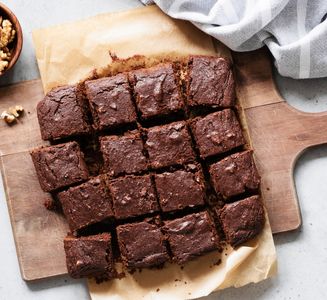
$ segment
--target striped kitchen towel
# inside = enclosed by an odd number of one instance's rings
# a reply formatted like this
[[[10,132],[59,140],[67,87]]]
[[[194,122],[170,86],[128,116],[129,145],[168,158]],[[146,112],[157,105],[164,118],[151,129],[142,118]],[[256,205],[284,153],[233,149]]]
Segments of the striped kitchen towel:
[[[157,4],[165,13],[174,18],[188,20],[205,32],[219,40],[234,51],[250,51],[260,48],[265,45],[268,47],[275,59],[275,65],[281,75],[296,78],[314,78],[327,76],[327,19],[327,0],[140,0],[145,4]]]

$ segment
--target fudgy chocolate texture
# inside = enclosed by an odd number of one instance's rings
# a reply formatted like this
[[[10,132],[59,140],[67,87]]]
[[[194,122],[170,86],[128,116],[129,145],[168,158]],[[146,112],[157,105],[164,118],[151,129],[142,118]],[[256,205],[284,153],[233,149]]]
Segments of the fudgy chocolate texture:
[[[148,152],[149,156],[150,164],[153,169],[156,169],[173,165],[181,165],[187,162],[195,161],[195,155],[192,148],[191,143],[191,139],[184,121],[180,121],[161,126],[152,127],[147,130],[147,139],[145,146]]]
[[[202,173],[199,171],[195,173],[180,170],[172,173],[165,172],[165,173],[155,175],[155,182],[160,204],[162,211],[167,212],[179,210],[188,207],[193,207],[197,206],[204,205],[205,201],[205,188]]]
[[[244,151],[244,152],[233,154],[218,162],[210,166],[210,174],[213,185],[216,192],[221,194],[225,198],[229,198],[243,193],[247,191],[255,191],[259,188],[260,182],[260,177],[257,171],[252,155],[252,151]]]
[[[141,139],[140,134],[135,132],[120,136],[106,136],[100,138],[100,148],[103,156],[104,162],[104,167],[105,171],[109,173],[110,176],[116,176],[122,174],[130,174],[139,172],[147,169],[147,160],[143,152],[143,143]]]
[[[234,112],[230,109],[225,109],[225,110],[213,113],[210,114],[203,118],[196,118],[191,121],[191,128],[201,157],[206,158],[210,156],[220,154],[226,152],[244,144],[245,142],[240,124],[236,117]]]
[[[117,237],[123,263],[129,269],[154,267],[163,265],[169,258],[164,242],[164,238],[160,230],[156,225],[145,222],[136,223],[123,225],[117,227]]]
[[[218,211],[218,215],[221,221],[222,226],[228,243],[235,247],[252,239],[258,235],[262,230],[264,226],[265,220],[265,216],[262,202],[258,196],[251,196],[251,197],[235,202],[225,205],[222,209]]]
[[[117,276],[114,265],[111,243],[111,236],[108,232],[91,236],[75,237],[69,236],[64,239],[64,247],[66,255],[66,262],[69,275],[74,278],[94,277],[99,281],[111,279]]]
[[[84,157],[77,142],[70,142],[53,146],[37,148],[31,151],[31,155],[35,168],[41,188],[45,191],[49,192],[87,180],[89,175],[84,161]]]
[[[156,116],[161,116],[180,111],[183,109],[184,105],[183,101],[180,95],[179,88],[177,84],[177,80],[173,66],[170,62],[165,64],[160,64],[151,68],[137,70],[129,73],[129,77],[134,89],[136,104],[142,118],[145,119]]]
[[[95,128],[101,130],[108,128],[112,128],[121,125],[132,123],[136,121],[136,114],[133,102],[127,76],[126,74],[118,74],[118,75],[85,82],[85,86],[87,98],[88,98],[92,114]]]
[[[81,229],[87,226],[104,220],[113,216],[112,201],[104,180],[102,176],[98,176],[76,187],[72,187],[66,191],[59,193],[58,197],[62,206],[64,214],[66,217],[71,230],[74,231]]]
[[[192,214],[181,218],[169,221],[165,221],[162,229],[168,240],[173,257],[174,260],[179,264],[183,264],[199,256],[211,251],[220,249],[220,241],[213,223],[207,211],[199,213]]]
[[[224,58],[220,57],[196,56],[191,56],[188,63],[187,95],[187,105],[194,106],[229,107],[235,105],[235,85],[230,62]]]
[[[127,176],[112,180],[108,182],[108,185],[112,196],[114,213],[117,219],[123,219],[157,212],[159,210],[159,206],[155,195],[155,191],[151,180],[150,175],[138,176],[129,175]]]
[[[90,132],[91,126],[89,125],[86,108],[85,101],[79,91],[77,85],[73,86],[64,86],[52,89],[44,98],[44,99],[37,104],[37,113],[41,134],[43,140],[51,140],[68,137],[70,136],[86,134]]]

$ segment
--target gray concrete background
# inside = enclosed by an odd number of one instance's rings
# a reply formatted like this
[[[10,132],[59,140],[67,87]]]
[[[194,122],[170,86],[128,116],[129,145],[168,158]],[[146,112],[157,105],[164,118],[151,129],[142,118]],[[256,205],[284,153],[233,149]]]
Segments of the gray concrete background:
[[[327,215],[327,144],[309,150],[298,160],[294,173],[294,177],[302,213],[303,225],[301,229],[295,232],[277,235],[274,237],[277,249],[279,265],[278,277],[256,284],[252,284],[239,289],[231,288],[216,294],[211,295],[205,299],[221,299],[225,300],[238,299],[248,300],[257,299],[326,299],[327,295],[326,287],[327,275]],[[31,37],[32,29],[83,18],[105,12],[122,10],[139,6],[138,0],[59,0],[55,1],[39,0],[30,1],[26,0],[1,0],[15,12],[20,21],[24,31],[24,46],[21,58],[12,72],[0,79],[0,86],[39,77]],[[0,300],[22,299],[27,300],[90,299],[84,281],[73,280],[65,276],[27,284],[21,279],[2,182],[0,183]],[[300,110],[311,112],[327,111],[327,79],[297,80],[282,77],[275,73],[276,82],[281,94],[289,104]],[[327,123],[326,125],[326,143],[327,141]]]

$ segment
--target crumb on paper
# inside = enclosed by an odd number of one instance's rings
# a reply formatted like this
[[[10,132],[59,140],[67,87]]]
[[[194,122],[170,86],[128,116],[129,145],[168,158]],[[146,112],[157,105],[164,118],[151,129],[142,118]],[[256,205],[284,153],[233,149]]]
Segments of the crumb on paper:
[[[23,114],[24,110],[24,109],[21,105],[17,105],[12,107],[11,107],[7,110],[3,111],[0,116],[0,119],[4,120],[7,124],[12,124],[17,121],[18,118]]]
[[[7,68],[12,57],[12,49],[10,50],[9,48],[10,44],[14,41],[16,33],[11,22],[8,20],[0,16],[0,75],[4,72],[6,68]]]

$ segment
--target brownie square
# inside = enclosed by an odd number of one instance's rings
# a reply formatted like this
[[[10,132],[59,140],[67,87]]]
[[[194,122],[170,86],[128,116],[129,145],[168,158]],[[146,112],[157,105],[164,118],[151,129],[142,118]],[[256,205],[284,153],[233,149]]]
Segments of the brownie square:
[[[91,128],[88,121],[86,104],[78,87],[76,85],[72,86],[64,86],[52,89],[44,98],[44,99],[37,104],[37,113],[41,134],[43,140],[52,140],[76,135],[80,135],[89,133]]]
[[[225,107],[229,107],[235,105],[235,85],[230,62],[224,58],[220,57],[198,56],[191,56],[188,63],[187,88],[187,102],[191,107],[198,106]]]
[[[109,181],[108,184],[112,197],[113,201],[113,206],[116,219],[123,219],[138,216],[155,212],[159,211],[159,206],[156,199],[155,192],[151,179],[150,175],[140,176],[136,176],[130,175]]]
[[[203,177],[202,173],[199,171],[195,173],[181,170],[171,173],[166,172],[164,173],[155,175],[155,182],[160,205],[163,212],[167,212],[179,210],[188,207],[193,207],[203,205],[205,204],[205,189]]]
[[[262,230],[264,226],[265,220],[265,215],[263,205],[259,197],[260,196],[254,196],[235,202],[229,204],[225,204],[223,208],[217,212],[219,218],[228,243],[235,247],[252,239],[258,235]]]
[[[169,258],[164,242],[164,237],[160,230],[156,225],[144,222],[129,224],[117,226],[117,236],[123,264],[129,269],[142,268],[146,268],[163,265]]]
[[[101,130],[108,128],[114,128],[121,125],[132,123],[136,121],[136,114],[133,102],[127,76],[126,74],[119,74],[115,76],[103,78],[85,82],[86,95],[89,101],[94,123],[96,129]]]
[[[210,114],[203,118],[195,118],[191,123],[191,127],[201,158],[206,158],[210,156],[220,154],[226,152],[244,144],[245,142],[240,124],[236,117],[235,113],[230,109],[225,109],[225,110],[213,113]]]
[[[181,218],[169,221],[165,221],[162,229],[167,237],[174,260],[179,264],[183,264],[213,250],[220,250],[220,242],[214,225],[207,211],[193,214]]]
[[[147,169],[147,160],[143,152],[143,143],[139,133],[132,132],[127,134],[123,136],[107,136],[100,138],[100,149],[102,153],[104,161],[104,169],[108,172],[110,176],[115,176],[123,174],[128,174],[137,173],[143,171]]]
[[[107,280],[116,277],[117,274],[115,270],[111,242],[111,235],[108,233],[103,233],[97,235],[78,237],[69,236],[64,239],[64,247],[66,255],[66,262],[69,275],[74,278],[94,277],[99,281]]]
[[[173,165],[181,165],[187,162],[193,161],[195,157],[191,144],[191,139],[184,120],[179,122],[175,122],[167,125],[153,127],[147,130],[147,139],[145,146],[148,152],[150,163],[152,168],[156,169]]]
[[[104,180],[102,176],[98,176],[76,187],[72,187],[66,191],[59,193],[57,198],[59,199],[71,230],[74,231],[104,220],[113,216],[112,201]]]
[[[233,154],[218,162],[210,166],[210,174],[213,185],[216,192],[221,194],[226,199],[243,193],[247,191],[255,191],[259,188],[260,182],[260,177],[257,171],[252,155],[252,151],[244,151],[244,152]]]
[[[129,73],[129,77],[134,89],[134,92],[137,108],[142,118],[147,119],[156,116],[161,116],[180,111],[184,108],[184,104],[179,91],[179,88],[173,65],[170,62],[165,64],[160,64],[151,68],[137,70]]]
[[[84,156],[80,149],[79,145],[75,142],[70,142],[68,143],[60,144],[55,146],[43,147],[37,148],[31,151],[31,155],[41,188],[45,191],[48,192],[54,191],[61,188],[87,180],[89,175],[84,160]]]

